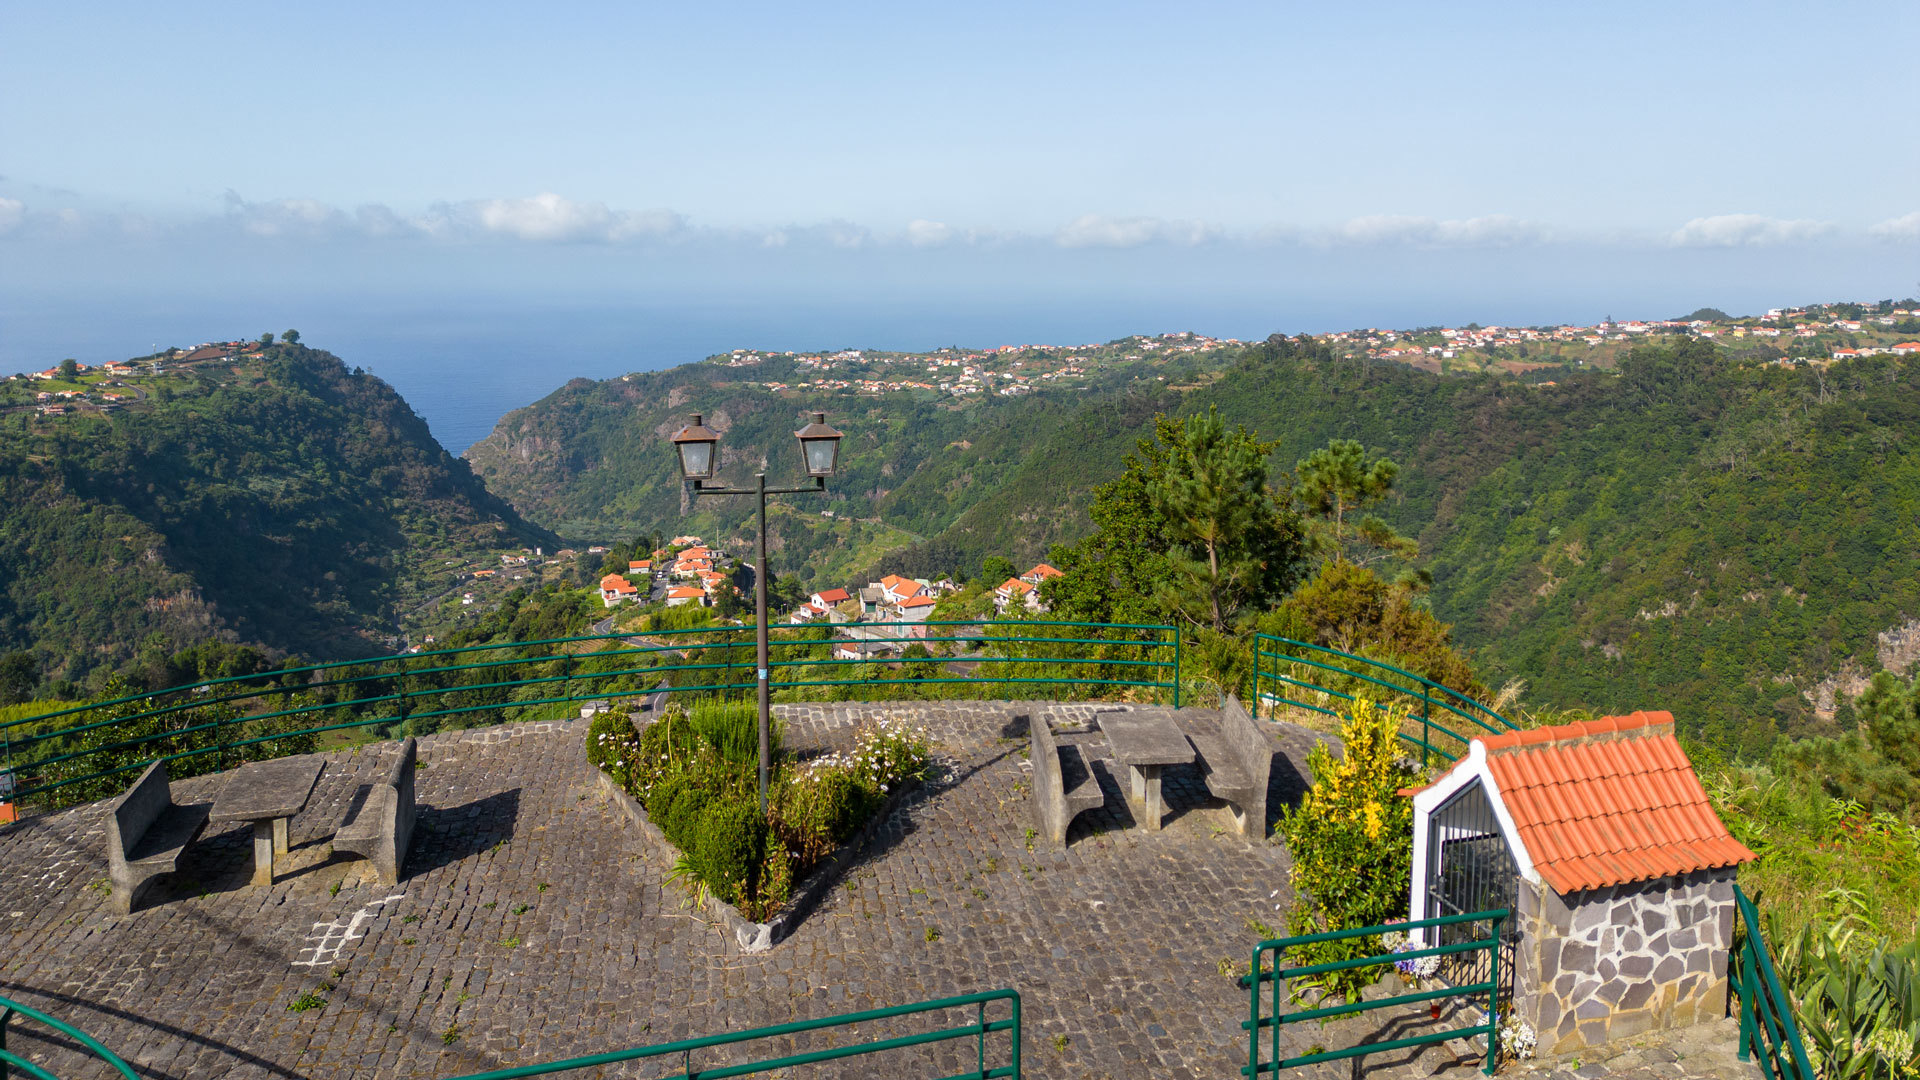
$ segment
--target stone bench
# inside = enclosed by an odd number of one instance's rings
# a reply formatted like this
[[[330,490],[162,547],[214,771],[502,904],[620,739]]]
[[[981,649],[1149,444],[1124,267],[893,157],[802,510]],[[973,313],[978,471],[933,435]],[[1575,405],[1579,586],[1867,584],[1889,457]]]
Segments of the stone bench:
[[[1086,757],[1079,745],[1057,743],[1045,717],[1040,716],[1030,719],[1035,821],[1050,842],[1064,846],[1070,822],[1081,812],[1104,805],[1105,797]]]
[[[381,782],[362,788],[333,839],[333,852],[361,855],[373,863],[378,880],[384,884],[397,884],[404,866],[416,817],[414,793],[417,749],[416,739],[408,738],[402,743],[399,757],[390,767]]]
[[[112,906],[120,914],[130,914],[155,880],[176,870],[178,856],[206,826],[212,803],[174,804],[167,772],[163,761],[155,761],[142,772],[138,781],[111,804],[106,821],[107,843]]]
[[[1265,835],[1267,793],[1275,746],[1234,696],[1228,694],[1220,711],[1220,728],[1218,736],[1188,735],[1197,753],[1209,792],[1232,805],[1236,825],[1242,835],[1263,839]]]

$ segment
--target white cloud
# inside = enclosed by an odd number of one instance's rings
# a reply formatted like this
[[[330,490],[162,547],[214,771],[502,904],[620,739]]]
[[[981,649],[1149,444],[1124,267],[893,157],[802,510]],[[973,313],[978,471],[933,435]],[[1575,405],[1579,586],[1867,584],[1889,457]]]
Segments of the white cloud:
[[[1676,246],[1707,247],[1731,247],[1785,244],[1813,240],[1833,230],[1827,223],[1803,219],[1780,219],[1754,214],[1726,214],[1692,219],[1669,236],[1669,242]]]
[[[668,235],[685,227],[682,216],[666,211],[616,212],[599,202],[577,202],[550,192],[527,198],[478,200],[454,206],[455,216],[475,223],[481,231],[537,242],[611,242]]]
[[[326,204],[312,199],[283,199],[259,203],[249,202],[230,189],[224,199],[229,220],[251,235],[270,238],[292,235],[310,235],[342,229],[346,224],[346,215]]]
[[[1875,224],[1869,230],[1870,235],[1880,239],[1899,242],[1907,242],[1920,241],[1920,210]],[[0,209],[0,220],[4,220],[4,211]]]
[[[19,200],[4,197],[0,197],[0,233],[5,233],[19,226],[25,220],[25,204]]]
[[[269,238],[286,236],[355,235],[378,238],[417,235],[445,238],[498,236],[534,243],[613,243],[671,235],[687,228],[683,216],[664,210],[633,212],[615,211],[600,202],[577,202],[551,192],[524,198],[503,198],[434,203],[421,215],[405,216],[377,202],[359,206],[350,214],[313,199],[286,199],[256,203],[228,191],[226,198],[227,219],[252,235]]]
[[[944,223],[917,219],[908,224],[906,234],[908,243],[915,247],[932,247],[944,245],[952,241],[956,235],[956,230]]]
[[[1480,247],[1501,247],[1543,242],[1551,238],[1549,231],[1541,225],[1507,215],[1491,215],[1462,219],[1437,220],[1432,218],[1402,215],[1367,215],[1350,219],[1334,229],[1329,239],[1334,242],[1354,244],[1412,244],[1434,246]]]
[[[604,203],[577,203],[552,193],[544,193],[528,198],[479,200],[467,206],[472,216],[483,231],[506,234],[524,240],[547,241],[570,241],[606,238],[612,227],[614,217]]]
[[[1153,217],[1113,217],[1086,213],[1055,231],[1054,241],[1061,246],[1070,248],[1089,247],[1135,247],[1157,242],[1193,246],[1214,238],[1216,230],[1200,221],[1174,221]]]

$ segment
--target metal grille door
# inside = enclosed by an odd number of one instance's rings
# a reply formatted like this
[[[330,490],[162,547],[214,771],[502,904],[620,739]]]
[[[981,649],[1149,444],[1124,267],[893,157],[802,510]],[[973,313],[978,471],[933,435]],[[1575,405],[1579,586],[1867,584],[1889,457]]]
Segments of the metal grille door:
[[[1477,782],[1460,791],[1433,812],[1429,820],[1427,916],[1438,917],[1516,907],[1518,878],[1517,866],[1481,784]],[[1450,985],[1468,985],[1486,981],[1491,957],[1482,949],[1443,958],[1437,976]],[[1503,928],[1499,969],[1502,998],[1510,997],[1518,919],[1507,919]],[[1486,939],[1493,927],[1485,922],[1468,922],[1436,928],[1439,945]]]

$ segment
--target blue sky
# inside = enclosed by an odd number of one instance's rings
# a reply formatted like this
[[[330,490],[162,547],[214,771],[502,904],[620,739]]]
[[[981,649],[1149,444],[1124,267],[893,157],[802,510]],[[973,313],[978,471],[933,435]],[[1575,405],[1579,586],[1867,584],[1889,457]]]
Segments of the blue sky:
[[[1006,305],[1005,339],[1140,309],[1177,327],[1238,334],[1426,321],[1547,321],[1920,291],[1920,74],[1911,57],[1920,4],[1279,4],[761,5],[225,4],[84,6],[6,1],[0,61],[0,371],[38,360],[67,336],[141,342],[160,332],[131,313],[260,311],[264,326],[378,303],[450,311],[462,306],[686,304],[764,310],[820,304],[848,313],[816,334],[897,333],[900,323],[859,314],[958,305],[992,344],[995,305]],[[1051,322],[1017,315],[1036,303],[1052,306]]]

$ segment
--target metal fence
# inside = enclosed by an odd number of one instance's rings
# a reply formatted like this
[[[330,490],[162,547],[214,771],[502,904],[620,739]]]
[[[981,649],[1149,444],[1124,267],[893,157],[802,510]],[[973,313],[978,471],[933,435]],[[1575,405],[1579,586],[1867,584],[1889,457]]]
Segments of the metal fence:
[[[1248,1035],[1248,1063],[1240,1072],[1251,1079],[1283,1069],[1433,1044],[1457,1038],[1486,1037],[1486,1074],[1494,1073],[1498,1048],[1499,944],[1501,927],[1512,910],[1498,909],[1422,920],[1261,941],[1253,948],[1251,972],[1239,980],[1250,992],[1249,1019],[1242,1024]],[[1280,1029],[1287,1024],[1485,993],[1487,1021],[1483,1024],[1283,1058]],[[1282,1003],[1292,1001],[1286,981],[1339,971],[1373,967],[1430,956],[1453,957],[1478,949],[1487,952],[1488,976],[1483,982],[1404,994],[1385,998],[1285,1012]],[[1471,923],[1490,923],[1492,930],[1486,937],[1399,952],[1288,968],[1280,967],[1285,950],[1295,947],[1433,927],[1442,928]],[[1261,987],[1271,987],[1267,1009],[1263,1015]],[[1262,1033],[1267,1033],[1269,1051],[1262,1057]]]
[[[1758,1050],[1767,1075],[1773,1080],[1816,1080],[1816,1074],[1808,1058],[1793,1013],[1794,1004],[1778,980],[1761,931],[1757,908],[1736,883],[1734,891],[1743,939],[1733,954],[1731,967],[1740,1021],[1739,1059],[1746,1061]]]
[[[0,1080],[9,1080],[15,1074],[40,1080],[60,1080],[55,1074],[10,1049],[8,1043],[8,1028],[15,1015],[32,1020],[52,1029],[78,1045],[84,1054],[113,1069],[128,1080],[139,1080],[128,1064],[92,1037],[75,1027],[14,1000],[0,996]]]
[[[630,1061],[663,1058],[677,1068],[661,1076],[659,1080],[716,1080],[778,1069],[788,1069],[852,1057],[861,1057],[926,1045],[972,1039],[975,1068],[945,1077],[941,1080],[984,1080],[1021,1077],[1021,1000],[1018,991],[1005,989],[772,1026],[467,1075],[454,1080],[510,1080],[606,1066]],[[712,1048],[844,1028],[923,1013],[969,1008],[974,1012],[973,1022],[941,1029],[739,1063],[696,1067],[698,1053]],[[1009,1004],[1008,1016],[988,1020],[989,1004],[1002,1001]],[[1009,1034],[1006,1055],[998,1054],[997,1038],[990,1050],[989,1036],[1002,1032]],[[909,1077],[896,1059],[886,1071],[869,1074],[893,1077]]]
[[[1458,759],[1473,736],[1517,730],[1517,726],[1490,707],[1463,693],[1393,665],[1312,643],[1257,633],[1255,640],[1254,701],[1270,715],[1282,705],[1337,716],[1339,703],[1350,703],[1365,693],[1385,704],[1405,704],[1409,715],[1399,734],[1403,742],[1419,749],[1423,767],[1434,755],[1450,762]]]
[[[427,734],[444,727],[575,715],[581,703],[662,693],[746,698],[756,692],[753,625],[594,635],[462,647],[208,679],[191,685],[113,698],[0,724],[0,781],[22,805],[62,805],[115,796],[133,773],[164,759],[174,777],[217,771],[245,761],[315,751],[324,735],[372,729],[375,735]],[[770,627],[771,685],[778,701],[1036,697],[1067,700],[1135,695],[1180,705],[1180,635],[1170,626],[1026,620],[955,621]]]

